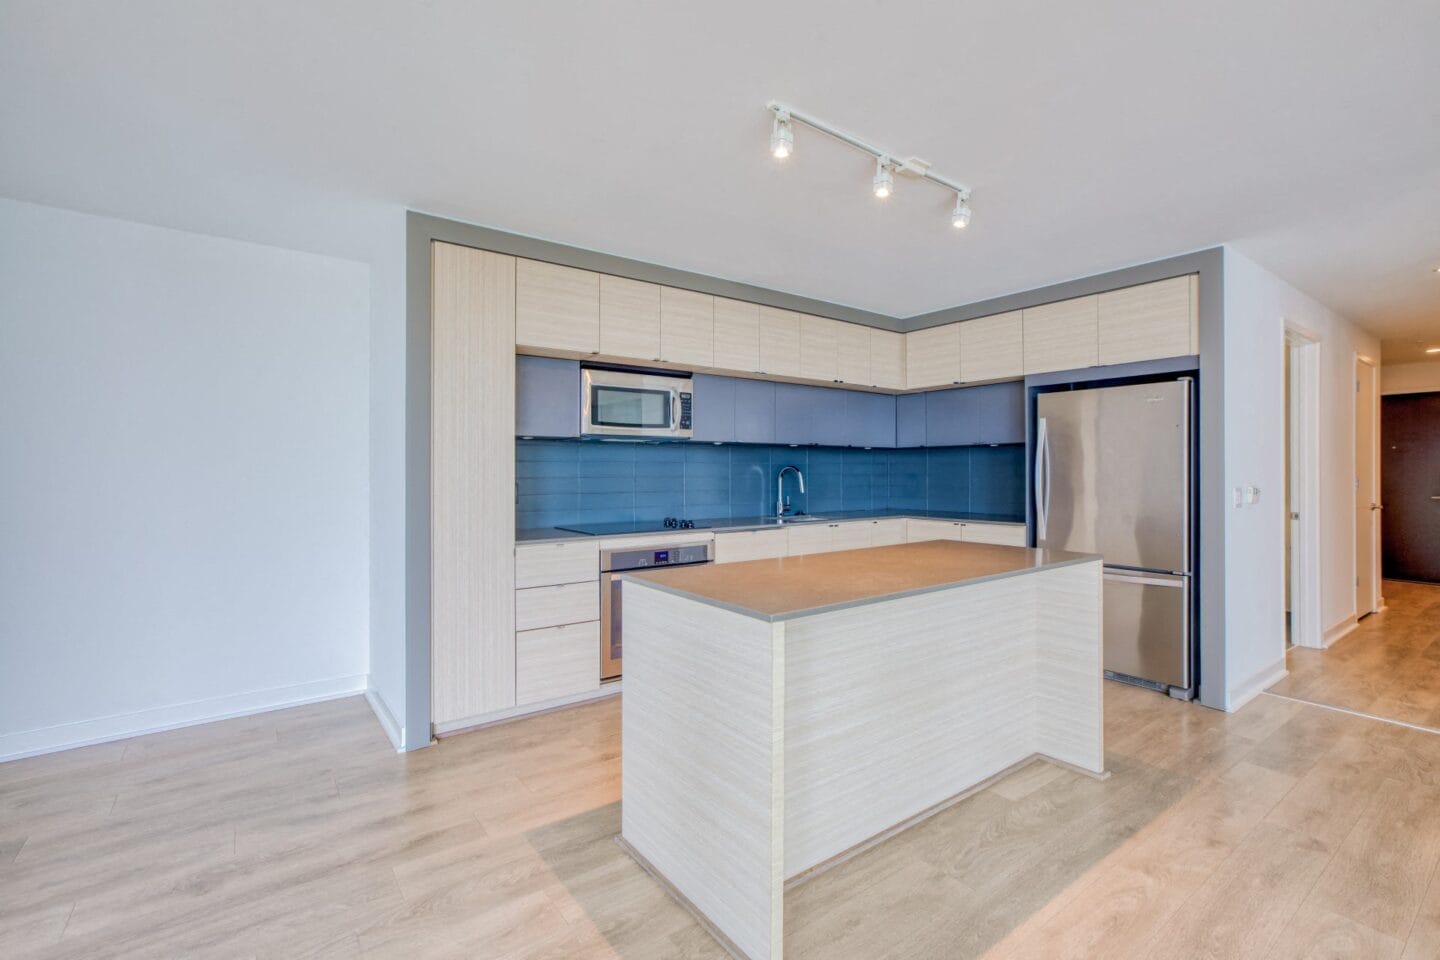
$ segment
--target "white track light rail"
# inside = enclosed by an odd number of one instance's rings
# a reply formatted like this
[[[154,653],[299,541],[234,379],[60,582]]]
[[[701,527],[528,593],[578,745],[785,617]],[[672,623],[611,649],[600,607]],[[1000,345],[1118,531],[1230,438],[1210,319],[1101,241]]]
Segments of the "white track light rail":
[[[837,126],[773,99],[766,106],[774,115],[771,143],[772,154],[778,159],[788,158],[794,150],[793,124],[799,123],[823,133],[874,158],[877,165],[873,185],[875,195],[883,199],[893,193],[893,173],[931,182],[955,193],[955,206],[951,221],[954,226],[962,229],[970,223],[970,188],[933,171],[927,161],[914,157],[904,160],[897,159],[897,154],[877,146]]]

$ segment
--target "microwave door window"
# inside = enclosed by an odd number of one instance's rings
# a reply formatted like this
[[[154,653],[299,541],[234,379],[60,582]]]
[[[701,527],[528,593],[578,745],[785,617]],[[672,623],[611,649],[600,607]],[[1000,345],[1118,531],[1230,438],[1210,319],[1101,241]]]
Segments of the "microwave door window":
[[[670,424],[671,403],[669,391],[649,390],[597,385],[592,388],[592,425],[597,426],[633,428],[668,428]]]

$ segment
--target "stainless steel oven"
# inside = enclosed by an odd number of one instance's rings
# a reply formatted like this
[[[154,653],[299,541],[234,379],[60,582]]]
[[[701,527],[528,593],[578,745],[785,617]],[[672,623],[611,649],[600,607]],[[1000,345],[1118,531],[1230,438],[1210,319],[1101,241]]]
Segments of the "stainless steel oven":
[[[683,374],[675,375],[587,367],[582,369],[581,433],[588,436],[687,439],[692,437],[692,412],[693,390],[691,377]]]
[[[624,572],[671,566],[700,564],[712,562],[712,543],[706,542],[676,544],[658,548],[637,548],[601,550],[600,557],[601,614],[600,618],[601,680],[612,679],[621,676],[623,627],[622,582],[617,575]]]

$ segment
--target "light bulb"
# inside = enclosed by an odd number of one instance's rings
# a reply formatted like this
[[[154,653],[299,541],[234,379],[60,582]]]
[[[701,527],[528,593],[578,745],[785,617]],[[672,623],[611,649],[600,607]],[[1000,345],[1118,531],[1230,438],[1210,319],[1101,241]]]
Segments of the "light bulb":
[[[794,136],[788,118],[777,115],[774,122],[770,144],[772,155],[778,159],[787,159],[793,151]]]
[[[957,195],[956,204],[952,214],[952,226],[958,229],[964,229],[969,225],[971,218],[971,211],[963,197]]]
[[[882,158],[881,160],[877,160],[876,172],[873,181],[873,189],[876,197],[882,199],[888,198],[893,193],[893,176]]]

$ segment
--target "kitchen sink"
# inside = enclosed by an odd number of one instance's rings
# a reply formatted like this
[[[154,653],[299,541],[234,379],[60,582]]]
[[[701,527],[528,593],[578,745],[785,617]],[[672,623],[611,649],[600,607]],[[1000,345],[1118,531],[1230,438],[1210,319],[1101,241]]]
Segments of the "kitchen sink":
[[[784,525],[791,524],[821,522],[829,519],[821,516],[801,515],[778,518],[773,521],[776,525]]]

